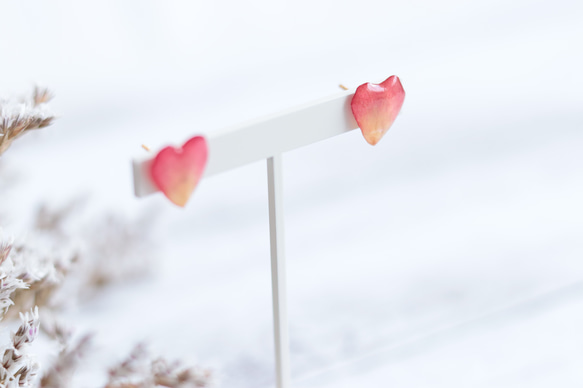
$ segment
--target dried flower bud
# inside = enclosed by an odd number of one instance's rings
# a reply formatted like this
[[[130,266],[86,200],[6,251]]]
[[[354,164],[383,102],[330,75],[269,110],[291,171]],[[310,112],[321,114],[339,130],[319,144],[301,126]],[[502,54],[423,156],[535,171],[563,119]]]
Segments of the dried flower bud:
[[[24,314],[20,313],[20,317],[23,323],[16,332],[12,336],[13,343],[15,348],[18,349],[24,344],[33,342],[38,335],[39,323],[38,307],[35,307],[29,314],[28,312]]]
[[[35,106],[37,106],[41,104],[49,102],[54,96],[51,91],[47,88],[41,88],[37,86],[35,86],[32,99]]]

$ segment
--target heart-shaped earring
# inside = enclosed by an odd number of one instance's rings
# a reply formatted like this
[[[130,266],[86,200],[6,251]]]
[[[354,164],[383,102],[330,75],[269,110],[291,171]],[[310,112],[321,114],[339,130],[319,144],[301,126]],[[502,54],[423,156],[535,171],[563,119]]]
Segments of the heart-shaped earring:
[[[403,104],[405,96],[405,92],[398,77],[393,75],[380,84],[367,83],[359,86],[356,90],[351,102],[351,108],[355,119],[362,132],[365,139],[369,144],[374,145],[378,143],[391,126],[396,118]]]
[[[156,155],[152,162],[150,169],[150,173],[152,180],[157,187],[170,201],[179,206],[184,207],[202,176],[208,157],[208,146],[205,138],[201,136],[195,136],[184,143],[183,147],[177,148],[170,146],[164,148]]]

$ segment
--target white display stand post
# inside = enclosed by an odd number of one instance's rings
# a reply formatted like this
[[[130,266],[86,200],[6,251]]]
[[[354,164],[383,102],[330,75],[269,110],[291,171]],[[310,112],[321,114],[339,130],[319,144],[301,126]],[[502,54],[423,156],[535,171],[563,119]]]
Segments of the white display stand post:
[[[289,388],[290,375],[289,354],[289,336],[286,299],[286,280],[284,239],[282,162],[282,158],[280,154],[267,159],[269,212],[270,234],[271,262],[272,292],[274,335],[276,366],[276,380],[278,388]]]
[[[273,315],[277,388],[290,388],[289,341],[286,296],[286,282],[284,241],[282,153],[326,139],[358,128],[349,106],[354,92],[346,91],[334,96],[291,110],[243,125],[211,133],[206,137],[209,150],[209,158],[203,178],[259,160],[267,159],[267,167],[269,210]],[[134,186],[136,196],[141,197],[158,191],[151,180],[148,170],[152,157],[133,160]]]

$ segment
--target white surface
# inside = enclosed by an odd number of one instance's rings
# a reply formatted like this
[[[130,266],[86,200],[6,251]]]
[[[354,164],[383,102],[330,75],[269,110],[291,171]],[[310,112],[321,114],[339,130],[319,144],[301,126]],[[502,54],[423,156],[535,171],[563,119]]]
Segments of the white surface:
[[[321,2],[186,2],[122,1],[79,2],[64,1],[2,2],[2,90],[19,91],[35,81],[53,86],[57,94],[55,108],[62,117],[56,126],[17,142],[4,159],[13,171],[21,171],[23,180],[9,196],[11,219],[18,224],[42,197],[57,202],[80,192],[92,192],[92,211],[99,214],[109,207],[131,215],[158,207],[163,215],[158,236],[163,250],[157,277],[114,289],[69,315],[72,324],[97,331],[99,351],[87,369],[110,364],[138,340],[149,339],[156,350],[214,365],[224,374],[223,386],[241,388],[273,387],[273,350],[265,166],[262,161],[206,179],[185,211],[172,208],[160,194],[140,201],[133,196],[128,158],[145,145],[184,140],[197,128],[210,132],[333,94],[339,82],[351,87],[399,74],[408,95],[402,113],[380,144],[371,148],[355,131],[285,154],[286,237],[292,376],[299,386],[492,387],[581,386],[583,294],[576,286],[583,278],[583,155],[583,102],[582,2],[569,1]],[[89,381],[98,387],[103,375],[94,373]]]
[[[209,150],[209,160],[204,172],[204,178],[235,168],[326,139],[356,129],[357,125],[351,111],[350,104],[354,92],[344,92],[275,114],[233,127],[211,132],[206,138]],[[151,179],[147,166],[151,163],[152,158],[142,157],[133,160],[134,190],[137,196],[141,197],[158,191]],[[193,132],[190,137],[198,134]]]

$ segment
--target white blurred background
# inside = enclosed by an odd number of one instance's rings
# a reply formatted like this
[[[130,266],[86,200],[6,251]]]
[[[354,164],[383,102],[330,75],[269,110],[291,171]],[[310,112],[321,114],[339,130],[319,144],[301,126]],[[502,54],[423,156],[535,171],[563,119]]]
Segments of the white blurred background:
[[[100,350],[91,365],[110,365],[141,339],[164,353],[214,367],[226,388],[273,387],[273,356],[265,163],[256,163],[203,181],[186,210],[176,209],[160,195],[138,200],[132,196],[130,158],[144,153],[141,144],[157,147],[337,93],[339,83],[352,87],[398,74],[407,93],[402,113],[383,141],[372,149],[356,131],[284,155],[286,227],[293,379],[297,387],[579,387],[583,382],[583,5],[581,1],[271,1],[37,0],[0,3],[0,95],[27,92],[34,83],[48,86],[57,94],[52,107],[61,117],[54,126],[16,142],[4,161],[26,177],[9,203],[13,214],[26,214],[45,198],[57,203],[89,192],[94,213],[107,209],[129,214],[158,211],[160,255],[155,276],[143,282],[115,289],[67,314],[75,326],[95,330]],[[78,386],[99,387],[101,377],[89,377]]]

